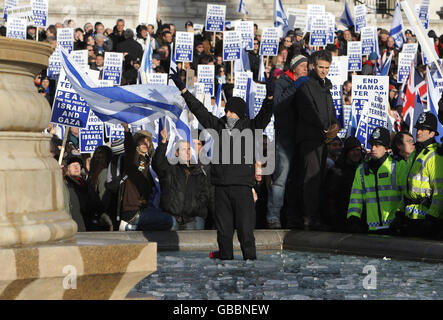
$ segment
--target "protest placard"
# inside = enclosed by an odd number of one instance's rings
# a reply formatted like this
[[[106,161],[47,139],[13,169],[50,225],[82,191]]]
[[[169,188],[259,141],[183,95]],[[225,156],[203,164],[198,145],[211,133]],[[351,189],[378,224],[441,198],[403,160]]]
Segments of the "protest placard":
[[[368,27],[363,27],[361,30],[361,37],[362,51],[362,55],[366,55],[368,56],[373,52],[377,52],[376,47],[375,37],[377,37],[376,28],[377,27],[370,26]]]
[[[223,5],[207,4],[206,21],[206,31],[218,32],[222,32],[224,31],[224,27],[226,12],[226,7],[227,6]]]
[[[61,28],[57,29],[57,47],[63,47],[69,54],[74,48],[74,29],[72,28]]]
[[[362,65],[362,50],[361,41],[348,41],[347,44],[348,67],[348,72],[356,71],[361,71]]]
[[[147,82],[148,84],[152,84],[167,85],[168,79],[168,74],[164,73],[148,73],[146,74]]]
[[[407,43],[403,45],[402,50],[401,52],[404,53],[412,55],[415,57],[416,54],[418,49],[418,44],[416,43]]]
[[[10,8],[18,6],[18,0],[4,0],[4,4],[3,19],[7,20],[7,15],[8,17],[7,10]]]
[[[31,5],[26,5],[24,6],[18,6],[12,7],[7,9],[7,13],[8,17],[13,17],[26,20],[26,25],[34,25],[34,20],[33,9]]]
[[[70,53],[71,58],[83,69],[89,69],[88,58],[88,50],[75,50]]]
[[[241,58],[242,42],[240,35],[240,33],[236,31],[225,31],[223,35],[223,61],[233,61],[237,60]]]
[[[359,33],[362,29],[363,28],[367,26],[366,10],[366,6],[365,4],[361,4],[354,7],[355,25],[355,32]]]
[[[68,126],[82,128],[86,126],[90,109],[90,107],[82,97],[76,93],[68,79],[63,68],[60,70],[60,75],[54,99],[51,118],[51,123],[59,124]]]
[[[311,20],[311,27],[310,40],[309,44],[310,46],[314,46],[325,47],[327,44],[328,39],[327,32],[328,28],[327,21],[325,18],[327,16],[323,15],[322,16],[314,17]]]
[[[235,30],[239,32],[242,40],[242,47],[247,49],[245,50],[253,50],[254,34],[254,22],[252,21],[239,21],[236,25]]]
[[[236,75],[233,92],[233,96],[239,97],[247,101],[248,81],[249,78],[251,82],[253,76],[252,72],[237,72]]]
[[[335,17],[332,13],[326,12],[324,18],[327,22],[327,44],[334,44],[335,32]]]
[[[336,113],[336,117],[339,122],[340,126],[343,129],[339,130],[342,131],[346,132],[344,129],[343,107],[342,98],[342,88],[343,82],[341,81],[342,79],[338,76],[329,76],[329,74],[328,73],[328,78],[331,82],[332,83],[332,87],[330,91],[333,101]]]
[[[113,80],[115,85],[120,85],[121,78],[123,65],[123,53],[117,52],[105,52],[104,63],[103,76],[103,80]]]
[[[348,57],[346,56],[333,56],[332,58],[332,62],[330,66],[329,71],[327,76],[328,78],[333,77],[337,77],[339,81],[340,81],[342,85],[347,79],[348,81]]]
[[[58,50],[55,50],[49,58],[49,65],[47,71],[47,76],[51,79],[55,79],[59,76],[61,67],[61,58],[60,54]]]
[[[26,40],[27,30],[27,23],[26,19],[16,17],[12,16],[9,16],[6,24],[7,28],[6,37],[9,38],[17,39]]]
[[[262,84],[252,83],[249,100],[249,116],[252,120],[259,112],[266,97],[266,85]],[[270,141],[274,140],[275,133],[274,124],[274,116],[272,116],[270,121],[266,128],[265,127],[264,133]]]
[[[197,71],[198,83],[200,83],[204,84],[204,87],[203,91],[204,93],[208,93],[212,96],[214,96],[214,86],[215,66],[213,65],[198,65]]]
[[[93,112],[91,109],[90,111],[86,127],[80,129],[79,134],[79,145],[81,153],[93,153],[97,147],[104,145],[103,123]]]
[[[183,62],[191,62],[193,61],[194,39],[194,34],[191,32],[176,32],[175,53],[175,59],[178,63],[178,61]]]
[[[31,4],[33,12],[34,20],[34,26],[39,27],[46,27],[47,25],[48,13],[49,4],[49,0],[31,0]]]
[[[306,26],[305,28],[306,32],[311,32],[311,29],[312,19],[318,17],[323,16],[325,12],[325,6],[323,5],[312,5],[308,4],[307,7],[307,13]]]
[[[263,29],[262,38],[260,45],[260,55],[267,56],[277,56],[278,52],[279,42],[278,32],[277,28],[272,27],[270,28],[265,28]]]
[[[118,124],[106,123],[106,135],[109,139],[111,142],[118,139],[124,139],[124,127],[120,124]]]
[[[421,3],[417,5],[416,4],[417,15],[423,26],[425,30],[427,30],[429,26],[429,10],[430,0],[421,0]]]
[[[389,93],[389,76],[372,76],[354,75],[352,78],[352,117],[355,117],[357,125],[359,124],[364,104],[368,102],[370,109],[368,115],[368,119],[364,124],[368,123],[369,132],[369,136],[372,131],[372,129],[378,126],[385,126],[387,129],[388,119]],[[366,140],[362,139],[364,130],[363,126],[360,131],[360,136],[357,136],[363,144]]]
[[[397,77],[397,81],[398,83],[402,83],[406,82],[408,78],[411,71],[411,63],[414,58],[414,54],[401,52],[399,54],[398,64]]]
[[[288,17],[288,26],[293,29],[298,28],[302,30],[303,32],[306,28],[307,20],[307,9],[288,8],[286,12]]]

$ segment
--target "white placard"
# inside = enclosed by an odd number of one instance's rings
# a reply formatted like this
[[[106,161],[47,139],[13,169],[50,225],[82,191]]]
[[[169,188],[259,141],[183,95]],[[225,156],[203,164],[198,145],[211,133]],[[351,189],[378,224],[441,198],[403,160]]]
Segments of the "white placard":
[[[407,80],[411,71],[411,64],[415,56],[414,54],[401,52],[400,51],[398,60],[397,81],[399,83],[405,83]]]
[[[348,56],[333,56],[332,59],[332,63],[331,63],[327,77],[330,78],[330,77],[334,77],[339,78],[341,86],[347,79],[348,81]]]
[[[73,49],[74,45],[74,29],[72,28],[60,28],[58,29],[57,30],[57,45],[58,47],[62,47],[68,51],[69,54]]]
[[[361,41],[348,41],[347,44],[348,67],[349,72],[357,71],[361,71],[362,65],[362,52]]]
[[[7,10],[10,8],[18,6],[18,0],[5,0],[4,2],[5,4],[4,6],[3,17],[6,21],[7,19]]]
[[[215,66],[213,65],[201,65],[199,64],[197,69],[197,73],[198,83],[200,83],[204,84],[203,92],[208,93],[212,96],[214,96],[214,84],[215,70]]]
[[[168,74],[164,73],[148,73],[146,74],[147,82],[148,84],[152,84],[167,85],[168,78]]]
[[[307,20],[307,10],[305,9],[290,8],[286,11],[288,18],[288,22],[289,28],[295,29],[298,28],[302,30],[303,32],[306,28]]]
[[[34,20],[33,9],[31,5],[26,5],[24,6],[20,6],[12,7],[7,9],[7,16],[9,17],[13,17],[23,19],[27,20],[26,21],[27,25],[34,25]]]
[[[123,53],[117,52],[105,52],[104,63],[103,76],[103,80],[113,80],[115,85],[120,85],[123,66]]]
[[[176,61],[185,62],[191,62],[193,61],[194,39],[194,34],[191,32],[176,32],[175,53],[175,59]]]
[[[362,51],[362,55],[365,55],[369,56],[371,52],[377,52],[376,48],[375,37],[377,37],[376,28],[377,27],[370,26],[368,27],[363,27],[361,30],[361,35]]]
[[[76,51],[71,51],[70,55],[73,60],[81,67],[84,69],[89,69],[88,58],[88,50],[74,50]]]
[[[254,34],[254,22],[252,21],[239,21],[236,25],[235,30],[239,32],[241,36],[242,42],[242,47],[247,49],[245,50],[253,50]]]
[[[34,26],[39,27],[46,27],[47,25],[48,16],[49,0],[31,0],[31,4],[33,12],[34,20]]]
[[[226,12],[226,7],[225,5],[221,5],[207,4],[206,21],[205,25],[206,27],[206,31],[218,32],[222,32],[224,31],[224,27]]]
[[[22,18],[18,18],[13,16],[8,16],[7,24],[7,30],[6,37],[9,38],[26,40],[27,32],[27,20]]]
[[[367,22],[366,13],[367,15],[366,9],[366,5],[364,4],[360,5],[358,5],[354,7],[355,25],[355,32],[359,33],[362,29],[362,28],[367,26]]]
[[[273,27],[271,28],[264,28],[263,30],[262,37],[260,45],[260,55],[267,56],[277,56],[278,52],[279,42],[278,29]]]
[[[308,4],[307,7],[307,13],[306,28],[306,32],[311,32],[311,22],[314,17],[316,17],[323,16],[323,15],[325,12],[325,6],[323,5],[312,5]]]
[[[239,97],[245,100],[246,101],[248,79],[252,80],[253,75],[252,72],[237,72],[236,74],[233,93],[233,96]]]
[[[237,60],[241,58],[241,50],[242,42],[240,34],[238,31],[225,31],[223,35],[223,61],[233,61]]]

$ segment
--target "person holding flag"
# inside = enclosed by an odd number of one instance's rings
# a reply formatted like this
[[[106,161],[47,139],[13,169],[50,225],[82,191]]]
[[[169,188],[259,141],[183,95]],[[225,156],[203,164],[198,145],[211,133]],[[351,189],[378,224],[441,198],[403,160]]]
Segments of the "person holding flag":
[[[217,239],[219,251],[212,256],[225,260],[230,260],[234,259],[233,250],[233,241],[234,227],[236,228],[244,260],[256,260],[255,240],[253,231],[255,226],[256,215],[254,206],[253,193],[252,189],[255,183],[255,168],[254,164],[255,152],[252,152],[252,157],[249,156],[248,147],[250,148],[241,137],[248,131],[254,135],[256,130],[264,130],[271,120],[273,109],[274,84],[271,79],[267,77],[267,93],[261,109],[255,118],[251,119],[246,115],[247,105],[245,101],[238,97],[233,97],[228,100],[225,107],[226,115],[221,118],[216,117],[210,113],[204,105],[188,91],[176,70],[172,70],[170,77],[180,91],[189,109],[196,117],[203,128],[215,130],[213,134],[217,134],[220,141],[229,139],[219,144],[219,158],[223,161],[212,162],[211,173],[211,181],[215,188],[215,224],[217,231]],[[241,160],[241,164],[235,164],[234,160],[239,155]],[[234,145],[240,142],[240,148],[234,150]]]
[[[417,130],[416,147],[413,153],[409,156],[406,171],[407,177],[406,186],[404,190],[404,197],[406,224],[405,222],[404,234],[408,236],[414,236],[433,237],[439,232],[438,228],[441,223],[441,219],[443,208],[443,156],[437,152],[439,145],[436,141],[434,136],[438,136],[437,125],[437,117],[431,112],[422,112],[414,126]]]
[[[369,140],[371,147],[371,157],[357,168],[352,187],[347,217],[351,232],[368,232],[373,233],[388,234],[392,232],[391,224],[395,219],[397,212],[403,212],[402,195],[402,189],[405,183],[404,179],[406,172],[406,162],[402,161],[398,161],[391,156],[388,151],[390,147],[390,131],[383,127],[377,127],[373,131]],[[366,214],[366,221],[361,221],[364,211]]]

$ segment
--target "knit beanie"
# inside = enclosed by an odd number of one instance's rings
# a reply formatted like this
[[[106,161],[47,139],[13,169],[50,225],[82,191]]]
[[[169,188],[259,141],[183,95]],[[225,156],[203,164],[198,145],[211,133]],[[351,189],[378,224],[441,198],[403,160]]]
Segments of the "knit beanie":
[[[239,119],[245,117],[245,115],[247,108],[246,103],[242,98],[238,97],[233,97],[228,100],[228,101],[225,107],[225,112],[230,111],[238,115]]]
[[[298,56],[293,57],[290,63],[290,69],[293,70],[301,63],[304,62],[308,62],[308,60],[305,56],[301,55],[296,55]]]
[[[124,153],[125,152],[124,145],[124,139],[116,139],[111,142],[111,148],[113,155],[119,155]]]

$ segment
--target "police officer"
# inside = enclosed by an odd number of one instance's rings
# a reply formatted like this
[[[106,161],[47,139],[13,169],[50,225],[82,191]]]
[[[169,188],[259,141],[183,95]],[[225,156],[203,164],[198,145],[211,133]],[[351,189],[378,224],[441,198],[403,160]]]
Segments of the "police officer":
[[[390,141],[390,134],[388,130],[382,127],[377,127],[373,132],[369,140],[371,147],[370,158],[359,166],[356,171],[352,187],[347,217],[352,232],[363,232],[368,231],[372,233],[378,233],[385,234],[390,233],[390,225],[395,217],[396,212],[403,209],[402,200],[402,188],[405,182],[405,178],[406,163],[403,161],[396,161],[388,152]]]
[[[405,234],[409,236],[422,236],[431,237],[435,236],[438,231],[443,209],[443,156],[439,155],[437,151],[439,145],[434,138],[440,134],[437,131],[437,119],[435,115],[430,112],[422,112],[414,126],[417,130],[416,140],[417,140],[415,151],[409,156],[407,166],[407,176],[406,187],[404,191],[405,213],[407,225]]]

